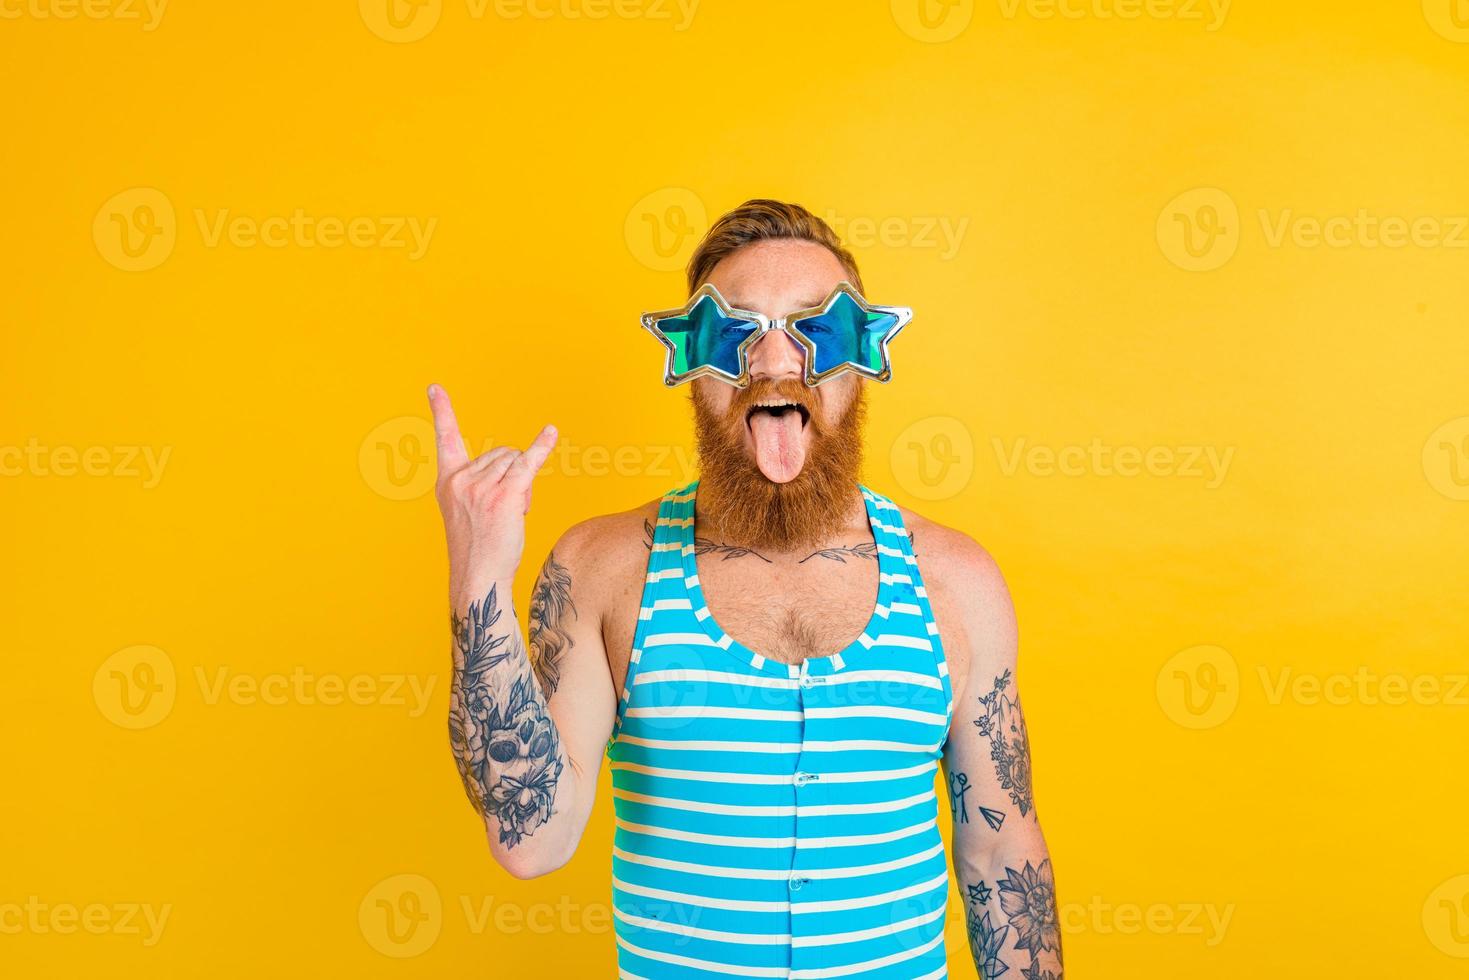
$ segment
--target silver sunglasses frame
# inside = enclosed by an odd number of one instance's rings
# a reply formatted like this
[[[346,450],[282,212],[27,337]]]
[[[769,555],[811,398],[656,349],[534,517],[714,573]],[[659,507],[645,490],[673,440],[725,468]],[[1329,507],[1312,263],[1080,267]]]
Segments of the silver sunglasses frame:
[[[753,311],[744,310],[731,306],[713,284],[706,282],[680,308],[641,314],[641,325],[656,337],[666,349],[664,381],[666,387],[675,387],[699,377],[709,376],[741,388],[749,386],[748,351],[761,337],[774,330],[783,331],[804,350],[803,379],[812,388],[848,371],[879,383],[888,383],[893,375],[888,345],[912,319],[912,308],[870,304],[850,282],[841,281],[820,305],[792,312],[774,319]],[[827,314],[842,295],[848,296],[863,312],[894,316],[896,323],[880,341],[883,367],[875,372],[849,361],[822,372],[814,372],[816,344],[794,325],[800,321]],[[757,328],[736,348],[741,371],[734,376],[710,365],[702,365],[682,374],[675,373],[673,362],[677,347],[657,326],[664,319],[687,317],[704,298],[712,299],[724,317],[752,322]]]

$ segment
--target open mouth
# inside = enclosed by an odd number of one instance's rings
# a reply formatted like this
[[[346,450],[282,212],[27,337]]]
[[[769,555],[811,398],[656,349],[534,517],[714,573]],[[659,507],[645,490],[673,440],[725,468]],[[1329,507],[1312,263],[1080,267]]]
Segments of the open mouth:
[[[798,414],[803,428],[809,420],[810,412],[804,405],[781,398],[768,398],[762,400],[754,405],[746,412],[746,420],[747,429],[757,414],[765,413],[777,418],[793,412]]]

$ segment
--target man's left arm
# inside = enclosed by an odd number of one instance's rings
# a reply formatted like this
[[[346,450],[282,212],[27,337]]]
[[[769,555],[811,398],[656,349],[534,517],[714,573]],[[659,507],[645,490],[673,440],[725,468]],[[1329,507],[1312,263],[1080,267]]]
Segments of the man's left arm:
[[[983,980],[993,980],[1012,970],[1006,980],[1061,980],[1063,973],[1054,874],[1037,814],[1032,786],[1030,748],[1016,682],[1017,637],[1013,607],[1001,574],[989,556],[973,546],[976,553],[962,560],[965,595],[951,602],[952,635],[968,656],[962,690],[955,690],[955,706],[943,766],[948,787],[953,821],[953,863],[974,962]]]

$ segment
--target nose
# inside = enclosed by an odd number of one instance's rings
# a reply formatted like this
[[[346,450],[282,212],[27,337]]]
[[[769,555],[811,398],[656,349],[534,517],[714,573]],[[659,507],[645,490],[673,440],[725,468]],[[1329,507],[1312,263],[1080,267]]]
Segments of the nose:
[[[801,379],[804,372],[804,349],[783,330],[770,330],[750,348],[748,363],[751,377],[775,380],[788,378]]]

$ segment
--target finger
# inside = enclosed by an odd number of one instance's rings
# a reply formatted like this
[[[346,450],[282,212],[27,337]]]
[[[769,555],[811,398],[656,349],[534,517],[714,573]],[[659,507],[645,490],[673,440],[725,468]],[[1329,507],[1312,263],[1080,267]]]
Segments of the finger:
[[[457,470],[468,462],[468,454],[460,434],[458,423],[450,400],[444,389],[437,384],[430,384],[428,394],[434,425],[438,467],[441,475]]]
[[[546,425],[529,448],[513,462],[506,472],[505,479],[513,482],[517,485],[528,488],[531,482],[547,460],[558,438],[558,432],[554,426]]]
[[[520,451],[511,447],[505,447],[505,452],[490,463],[481,471],[482,478],[492,483],[498,483],[517,459],[522,455]]]
[[[518,454],[519,450],[509,446],[498,446],[476,458],[469,465],[468,470],[472,473],[481,473],[508,454]]]

